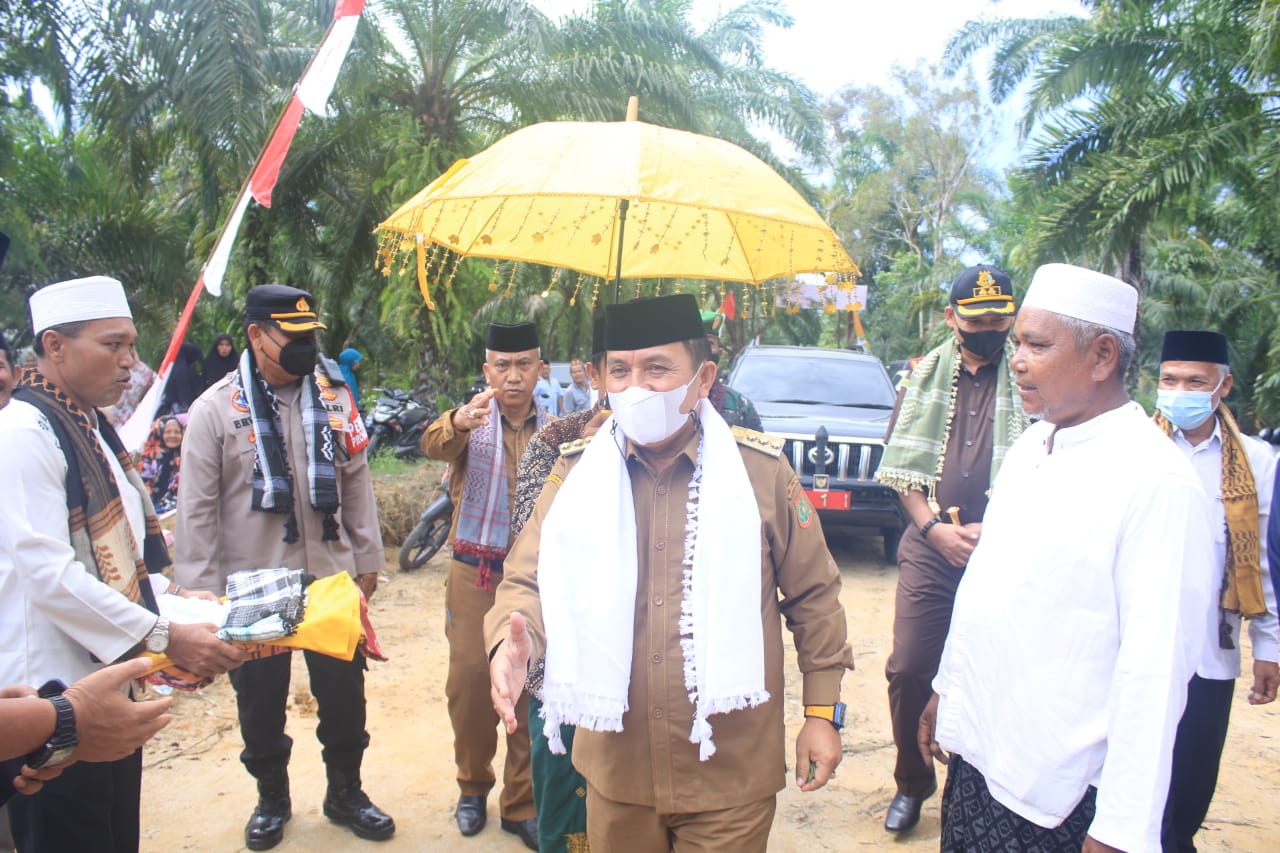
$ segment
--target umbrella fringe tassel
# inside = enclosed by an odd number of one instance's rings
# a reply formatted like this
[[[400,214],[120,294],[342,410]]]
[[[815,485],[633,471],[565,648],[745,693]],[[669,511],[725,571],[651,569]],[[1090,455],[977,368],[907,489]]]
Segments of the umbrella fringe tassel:
[[[436,307],[429,292],[429,283],[427,273],[427,266],[425,246],[425,242],[420,235],[416,242],[417,275],[419,287],[426,304],[427,310],[434,311]]]

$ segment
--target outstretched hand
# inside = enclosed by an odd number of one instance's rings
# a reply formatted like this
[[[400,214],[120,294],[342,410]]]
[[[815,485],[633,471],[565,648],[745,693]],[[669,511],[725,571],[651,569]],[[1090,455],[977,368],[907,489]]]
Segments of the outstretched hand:
[[[79,743],[69,760],[61,764],[35,769],[24,765],[12,780],[13,787],[19,794],[32,795],[42,789],[43,782],[58,777],[64,769],[77,761],[104,762],[114,761],[129,756],[171,721],[171,715],[166,713],[172,701],[171,697],[142,702],[131,701],[121,688],[129,681],[143,677],[151,666],[151,661],[144,658],[135,659],[99,670],[70,685],[64,694],[74,710]],[[34,695],[28,693],[4,695]]]
[[[528,674],[528,666],[532,648],[525,618],[517,612],[512,612],[508,636],[495,652],[490,665],[491,683],[491,697],[495,709],[502,720],[509,735],[517,730],[519,722],[516,717],[515,706],[519,700]]]

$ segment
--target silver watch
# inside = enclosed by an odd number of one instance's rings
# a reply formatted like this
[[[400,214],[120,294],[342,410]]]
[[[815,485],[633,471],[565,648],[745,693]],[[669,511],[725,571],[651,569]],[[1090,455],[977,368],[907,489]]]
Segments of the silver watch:
[[[163,653],[167,650],[170,638],[170,620],[162,616],[157,619],[154,627],[144,640],[147,651],[158,654]]]

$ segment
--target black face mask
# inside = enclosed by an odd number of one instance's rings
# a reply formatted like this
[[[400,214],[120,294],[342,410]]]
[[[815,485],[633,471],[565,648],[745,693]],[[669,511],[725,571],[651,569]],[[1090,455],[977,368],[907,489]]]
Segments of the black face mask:
[[[968,332],[961,328],[957,330],[961,338],[963,347],[972,353],[986,360],[991,360],[1002,351],[1009,334],[1009,330],[987,330],[976,332]]]
[[[278,361],[281,368],[291,375],[301,377],[309,375],[315,370],[318,353],[318,344],[313,336],[291,340],[280,349]]]

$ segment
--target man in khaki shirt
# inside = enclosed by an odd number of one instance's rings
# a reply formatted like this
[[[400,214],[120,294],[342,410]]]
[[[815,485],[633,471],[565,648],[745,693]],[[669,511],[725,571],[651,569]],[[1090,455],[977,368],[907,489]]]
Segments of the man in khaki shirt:
[[[759,433],[730,430],[705,400],[715,376],[694,298],[687,294],[608,306],[606,384],[614,414],[592,439],[566,447],[506,562],[506,571],[485,627],[495,705],[511,732],[521,717],[517,707],[529,660],[548,654],[544,691],[549,739],[554,750],[560,721],[577,725],[572,758],[588,782],[587,826],[590,845],[599,850],[710,847],[765,851],[778,791],[785,785],[783,651],[779,616],[785,617],[797,646],[807,717],[796,743],[796,783],[807,792],[824,786],[841,759],[839,687],[844,670],[853,668],[837,569],[827,550],[817,516],[777,443]],[[588,658],[594,646],[604,647],[599,661],[623,659],[622,694],[612,695],[608,677],[598,679]],[[720,708],[702,709],[723,673],[742,673]],[[745,487],[735,496],[713,482],[713,469]],[[562,692],[556,655],[567,655],[570,690]],[[703,553],[688,545],[710,532],[715,545]],[[580,629],[565,611],[601,622]],[[746,517],[757,510],[759,534],[751,537]],[[734,506],[734,518],[714,520],[723,505]],[[610,623],[624,626],[615,638],[602,637]],[[611,465],[625,468],[619,481],[609,481]],[[597,486],[621,481],[621,495]],[[580,506],[599,508],[580,517]],[[564,647],[577,628],[585,632]],[[746,563],[722,555],[746,555]]]
[[[453,552],[446,592],[446,634],[451,648],[446,693],[452,727],[460,796],[454,814],[462,836],[477,835],[487,823],[487,796],[496,781],[492,763],[496,751],[498,719],[489,697],[488,662],[482,633],[484,617],[494,602],[494,588],[502,575],[509,540],[510,509],[514,505],[517,466],[530,440],[550,415],[533,399],[540,361],[536,328],[533,323],[495,324],[489,326],[483,370],[489,387],[462,406],[445,412],[425,431],[420,448],[430,458],[450,462],[449,485],[454,511],[450,536]],[[529,849],[537,850],[537,828],[530,770],[527,700],[521,701],[521,727],[509,732],[500,806],[501,829],[519,836]]]
[[[243,569],[286,567],[321,577],[349,571],[367,597],[375,591],[384,555],[365,449],[367,439],[352,397],[341,380],[316,369],[315,329],[321,329],[310,293],[282,285],[263,285],[246,294],[246,335],[250,348],[242,354],[239,369],[214,384],[193,404],[183,446],[176,535],[175,578],[184,587],[224,594],[228,575]],[[394,834],[394,821],[369,801],[361,788],[360,768],[369,737],[365,729],[364,658],[358,650],[350,662],[304,651],[321,722],[318,728],[329,783],[323,813],[365,839],[382,840]],[[281,654],[248,662],[232,674],[244,744],[240,759],[257,781],[260,799],[244,831],[250,850],[267,850],[279,843],[291,814],[287,769],[293,740],[284,732],[291,654]]]

